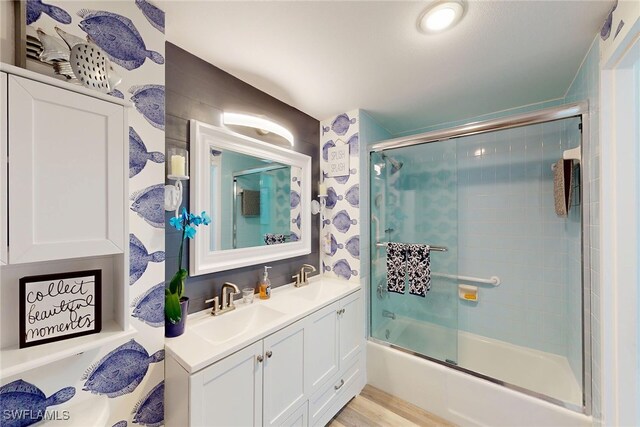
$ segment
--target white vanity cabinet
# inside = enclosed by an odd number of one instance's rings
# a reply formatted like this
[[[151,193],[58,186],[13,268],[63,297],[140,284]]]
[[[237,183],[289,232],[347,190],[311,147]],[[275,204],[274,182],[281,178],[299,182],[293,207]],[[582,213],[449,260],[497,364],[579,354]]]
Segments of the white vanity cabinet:
[[[305,390],[304,323],[297,322],[235,353],[191,376],[189,383],[189,426],[282,426],[289,417],[294,414],[305,400]],[[298,419],[295,415],[292,420]]]
[[[364,387],[364,360],[362,348],[364,343],[361,288],[324,306],[229,355],[190,375],[169,350],[166,361],[165,421],[167,426],[308,426],[327,422],[353,397]]]
[[[364,322],[361,293],[356,291],[328,307],[333,308],[337,321],[337,333],[333,338],[325,334],[319,335],[310,334],[308,342],[318,352],[323,345],[330,346],[334,344],[337,348],[337,370],[331,370],[335,375],[326,375],[328,382],[319,381],[309,394],[309,425],[324,425],[355,395],[359,392],[364,385],[361,380],[365,377],[363,371]],[[325,359],[323,364],[325,368],[331,365]],[[318,361],[319,366],[323,363]],[[315,370],[314,366],[310,370]]]
[[[126,110],[122,105],[17,75],[8,75],[8,141],[9,163],[8,169],[9,225],[9,263],[14,264],[124,253],[125,241],[125,169],[128,162],[125,139]]]
[[[190,425],[197,426],[220,425],[218,426],[240,427],[256,425],[262,425],[263,371],[262,364],[257,358],[263,358],[263,342],[257,342],[191,376],[189,383],[189,400],[182,403],[188,407]],[[168,419],[176,414],[167,414]]]

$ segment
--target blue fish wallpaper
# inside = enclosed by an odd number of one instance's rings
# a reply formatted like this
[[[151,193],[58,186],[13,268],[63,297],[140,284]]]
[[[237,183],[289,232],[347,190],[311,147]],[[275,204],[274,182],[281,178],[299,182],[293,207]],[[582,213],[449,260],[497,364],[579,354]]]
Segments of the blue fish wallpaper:
[[[82,9],[77,13],[83,19],[78,26],[89,36],[90,40],[100,47],[112,61],[128,70],[132,70],[141,67],[147,58],[158,64],[164,64],[164,58],[160,53],[147,49],[144,40],[131,20],[119,14],[106,11]]]
[[[151,25],[159,31],[164,34],[165,30],[165,14],[162,10],[155,6],[151,3],[145,0],[135,0],[135,4],[141,11],[147,19]]]
[[[2,408],[3,413],[0,419],[0,426],[7,427],[20,427],[34,424],[42,420],[48,407],[59,405],[69,400],[75,395],[76,391],[74,387],[66,387],[58,391],[47,397],[43,391],[33,384],[22,380],[17,380],[0,387],[0,408]],[[21,411],[25,411],[25,417],[6,415],[7,414],[15,414]]]
[[[165,110],[164,106],[165,90],[163,85],[153,85],[134,86],[129,89],[129,91],[132,95],[130,99],[134,104],[136,109],[140,112],[151,125],[159,129],[164,130],[165,122]]]
[[[133,127],[129,126],[129,131],[129,179],[141,172],[147,164],[147,161],[151,161],[157,163],[164,163],[165,159],[164,153],[156,151],[154,152],[149,152],[144,143]]]
[[[164,360],[164,350],[160,350],[150,356],[145,348],[133,339],[132,340],[114,349],[95,364],[90,367],[82,378],[85,382],[83,390],[98,394],[103,394],[109,397],[116,397],[130,393],[138,386],[146,374],[150,364]]]
[[[164,184],[156,184],[132,193],[130,198],[132,202],[131,206],[131,210],[138,214],[142,218],[150,225],[157,228],[164,228]]]
[[[37,21],[43,13],[49,16],[56,21],[62,24],[67,24],[71,23],[72,18],[65,10],[59,7],[43,3],[43,0],[27,0],[26,5],[26,23],[29,25]]]
[[[133,234],[130,234],[130,241],[129,245],[130,251],[130,280],[129,285],[133,285],[145,272],[150,262],[161,262],[165,260],[165,251],[159,251],[149,254],[143,243]]]
[[[162,327],[164,324],[164,293],[165,285],[163,281],[148,290],[133,301],[131,305],[133,308],[132,316],[153,327]]]
[[[165,72],[165,18],[161,2],[149,0],[94,1],[27,0],[26,5],[26,24],[35,29],[41,28],[48,34],[56,34],[55,26],[74,36],[91,40],[102,48],[112,61],[122,81],[110,95],[132,102],[128,109],[129,141],[129,184],[130,282],[127,286],[130,299],[124,303],[129,307],[131,335],[57,362],[10,377],[0,379],[0,407],[34,414],[44,411],[68,411],[72,419],[75,405],[95,404],[97,415],[101,405],[106,405],[105,420],[100,419],[101,425],[118,427],[135,426],[161,426],[164,421],[164,329],[164,222],[165,140],[164,136]],[[38,422],[37,417],[0,420],[0,426],[28,426]]]
[[[344,280],[356,280],[360,275],[360,228],[359,221],[360,191],[359,184],[360,180],[359,161],[359,132],[360,128],[359,111],[355,110],[350,112],[345,112],[320,123],[321,130],[320,145],[322,178],[327,187],[327,194],[323,216],[320,222],[321,226],[321,242],[328,234],[331,244],[321,245],[321,256],[322,272],[333,275]],[[345,145],[349,146],[350,168],[347,175],[335,177],[327,177],[328,149],[332,147]]]
[[[157,427],[163,424],[164,418],[164,380],[158,384],[144,397],[140,400],[133,410],[133,423],[139,424],[143,426],[153,427]]]

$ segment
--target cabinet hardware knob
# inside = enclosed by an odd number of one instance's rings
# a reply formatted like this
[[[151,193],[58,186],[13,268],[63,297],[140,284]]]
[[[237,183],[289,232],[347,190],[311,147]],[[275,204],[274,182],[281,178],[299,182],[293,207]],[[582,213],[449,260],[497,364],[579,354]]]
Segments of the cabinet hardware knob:
[[[266,352],[266,354],[267,358],[271,358],[272,354],[272,350],[271,352],[270,350]]]
[[[264,359],[262,355],[258,355],[257,357],[257,361],[260,363],[263,362]]]
[[[335,386],[334,385],[335,390],[339,390],[344,384],[344,379],[341,379],[340,384]]]

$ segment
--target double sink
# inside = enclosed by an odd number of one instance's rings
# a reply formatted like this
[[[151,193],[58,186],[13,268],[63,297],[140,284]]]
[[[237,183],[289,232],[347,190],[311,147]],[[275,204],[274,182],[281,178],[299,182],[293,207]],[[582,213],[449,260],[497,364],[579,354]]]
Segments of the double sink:
[[[261,300],[256,297],[252,304],[237,301],[235,310],[219,316],[211,316],[210,309],[199,312],[189,316],[185,335],[166,341],[166,348],[188,372],[192,373],[271,333],[288,325],[320,308],[333,302],[354,291],[360,287],[359,283],[350,282],[319,276],[309,278],[309,285],[298,288],[288,285],[273,289],[270,300]]]

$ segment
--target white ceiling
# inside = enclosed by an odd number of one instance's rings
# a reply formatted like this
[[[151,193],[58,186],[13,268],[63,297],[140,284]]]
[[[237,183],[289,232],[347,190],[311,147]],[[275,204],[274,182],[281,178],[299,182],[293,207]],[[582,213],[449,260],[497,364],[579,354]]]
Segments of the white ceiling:
[[[320,120],[354,108],[367,109],[391,134],[556,98],[563,97],[609,9],[611,1],[492,1],[468,0],[466,14],[456,28],[437,35],[423,35],[416,30],[416,18],[429,2],[389,1],[225,1],[219,2],[169,1],[165,3],[168,40],[265,92]]]

